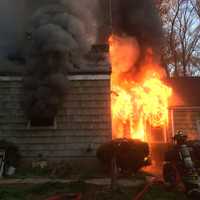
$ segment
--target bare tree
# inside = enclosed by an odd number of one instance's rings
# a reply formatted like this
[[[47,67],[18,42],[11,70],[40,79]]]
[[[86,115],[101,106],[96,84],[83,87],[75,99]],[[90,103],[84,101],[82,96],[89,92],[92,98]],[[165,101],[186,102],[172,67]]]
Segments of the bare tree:
[[[199,18],[200,18],[200,0],[190,0],[191,5],[192,5],[196,12]]]
[[[167,70],[169,75],[174,76],[190,76],[199,75],[199,62],[200,38],[200,25],[199,21],[200,19],[197,11],[199,8],[197,2],[199,0],[195,0],[195,5],[193,0],[189,1],[183,0],[169,0],[166,4],[166,1],[160,0],[158,2],[158,7],[161,15],[165,37],[165,42],[163,46],[163,53],[162,58]]]

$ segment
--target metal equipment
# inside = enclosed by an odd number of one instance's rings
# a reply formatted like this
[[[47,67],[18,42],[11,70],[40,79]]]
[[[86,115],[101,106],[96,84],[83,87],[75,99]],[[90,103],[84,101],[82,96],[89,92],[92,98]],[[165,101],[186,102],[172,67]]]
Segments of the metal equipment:
[[[178,131],[174,137],[173,139],[174,143],[173,147],[168,151],[166,152],[165,157],[165,162],[163,168],[163,177],[166,183],[167,183],[171,186],[175,186],[179,183],[182,182],[185,188],[187,195],[193,199],[199,199],[200,197],[200,178],[197,170],[195,164],[193,156],[192,158],[192,153],[193,149],[191,145],[192,144],[188,145],[187,137],[188,136],[183,133],[184,132]]]

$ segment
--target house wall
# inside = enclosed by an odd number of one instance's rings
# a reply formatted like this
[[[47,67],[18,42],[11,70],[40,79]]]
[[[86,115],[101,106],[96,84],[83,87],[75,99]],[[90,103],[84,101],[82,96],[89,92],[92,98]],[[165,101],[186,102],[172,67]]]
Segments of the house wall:
[[[169,114],[170,112],[169,128],[168,133],[169,131],[169,139],[179,130],[181,130],[188,135],[189,139],[200,139],[200,107],[196,107],[195,106],[191,107],[174,107],[170,109]]]
[[[185,134],[187,134],[189,139],[200,139],[200,107],[196,107],[192,106],[194,107],[171,107],[169,110],[169,123],[167,127],[153,128],[151,130],[151,140],[150,146],[152,163],[154,163],[158,166],[161,167],[163,164],[166,151],[168,151],[173,141],[172,138],[174,135],[178,130],[182,130]]]
[[[37,158],[40,153],[49,160],[61,160],[85,158],[95,158],[95,149],[101,144],[111,139],[112,135],[111,130],[110,93],[110,82],[109,75],[75,75],[69,77],[69,90],[66,96],[64,105],[60,109],[56,119],[56,127],[50,127],[32,128],[28,126],[29,122],[24,113],[21,104],[23,95],[22,78],[18,77],[0,77],[0,140],[3,139],[16,143],[19,147],[21,154],[24,159],[32,159]],[[93,151],[87,151],[89,146]]]

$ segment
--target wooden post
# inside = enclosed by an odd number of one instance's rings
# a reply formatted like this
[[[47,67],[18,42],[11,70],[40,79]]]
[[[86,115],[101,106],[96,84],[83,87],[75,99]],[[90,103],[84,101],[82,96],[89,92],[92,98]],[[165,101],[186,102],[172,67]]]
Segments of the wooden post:
[[[0,178],[2,178],[4,172],[5,158],[5,150],[0,150]]]
[[[111,161],[111,189],[112,191],[117,189],[118,187],[118,180],[117,182],[118,176],[118,171],[116,159],[116,156],[114,156]]]

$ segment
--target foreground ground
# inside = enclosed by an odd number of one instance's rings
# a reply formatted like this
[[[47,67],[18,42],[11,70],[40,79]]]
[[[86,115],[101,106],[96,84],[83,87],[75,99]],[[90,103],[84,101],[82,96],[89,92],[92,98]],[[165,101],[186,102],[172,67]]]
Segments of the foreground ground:
[[[25,185],[21,184],[17,185],[0,185],[0,200],[44,200],[56,194],[71,193],[82,193],[82,200],[134,200],[134,196],[143,188],[143,186],[133,187],[122,187],[114,192],[110,192],[107,186],[97,186],[85,183],[80,181],[81,182],[75,182],[66,184],[60,183],[50,183],[31,185]],[[143,200],[187,200],[184,194],[180,192],[176,191],[167,191],[162,185],[156,185],[151,187],[149,191],[144,196]]]
[[[121,177],[118,182],[120,185],[119,189],[115,190],[115,192],[111,192],[110,187],[110,179],[108,174],[101,173],[98,171],[91,171],[91,169],[83,170],[78,170],[74,172],[70,170],[65,171],[66,167],[56,171],[60,172],[55,175],[55,173],[52,174],[49,170],[34,169],[24,169],[18,170],[16,174],[12,177],[0,179],[0,200],[45,200],[53,196],[58,194],[73,193],[81,193],[82,195],[81,200],[134,200],[134,198],[144,187],[147,183],[148,177],[151,177],[151,175],[143,171],[131,176]],[[167,189],[163,184],[159,184],[157,185],[153,185],[141,200],[187,200],[184,194],[175,189],[171,190]],[[125,179],[125,182],[121,181]]]

